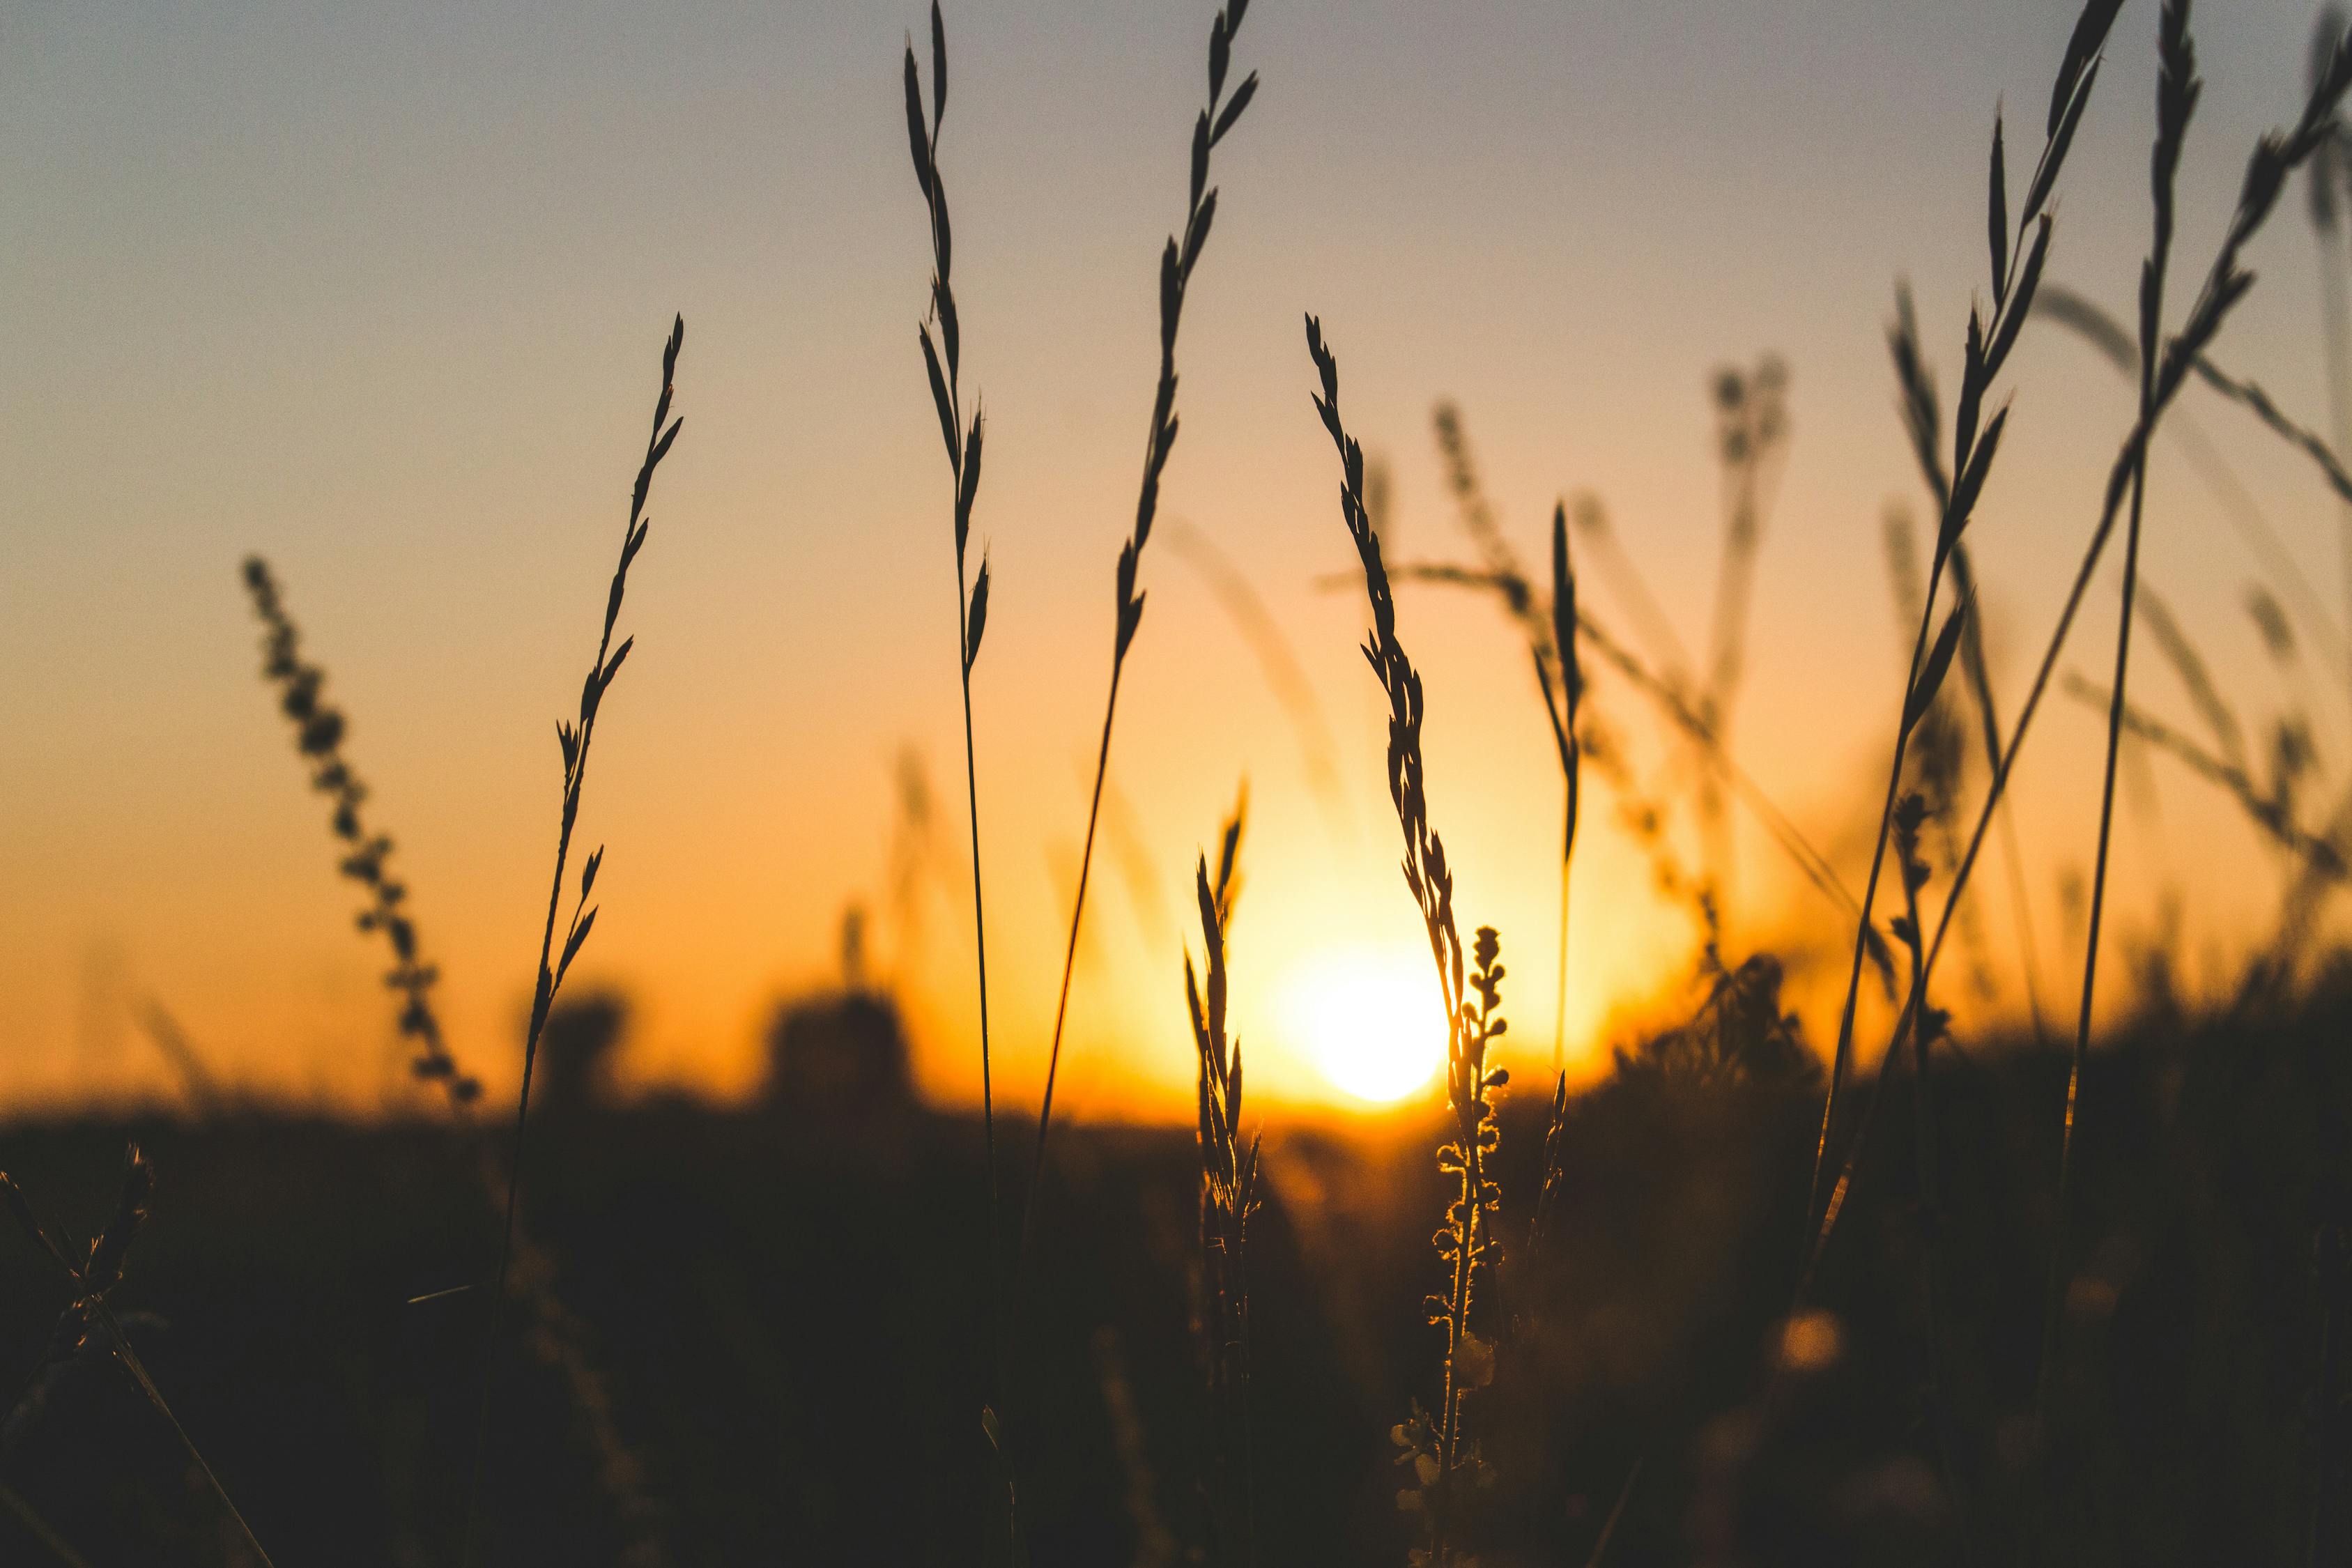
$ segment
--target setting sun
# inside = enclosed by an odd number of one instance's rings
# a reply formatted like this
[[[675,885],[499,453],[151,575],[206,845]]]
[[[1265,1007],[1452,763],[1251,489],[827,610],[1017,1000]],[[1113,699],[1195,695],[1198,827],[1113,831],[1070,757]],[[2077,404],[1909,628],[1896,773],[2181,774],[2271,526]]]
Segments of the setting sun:
[[[1365,1103],[1388,1104],[1400,1100],[1433,1081],[1444,1058],[1445,1025],[1425,955],[1405,951],[1355,950],[1312,959],[1289,984],[1286,1011],[1290,1026],[1318,1070],[1341,1093]]]
[[[507,1568],[811,1561],[1011,1568],[1796,1564],[2352,1563],[2352,0],[1749,0],[1681,6],[1591,0],[806,0],[668,5],[0,2],[0,1564]]]

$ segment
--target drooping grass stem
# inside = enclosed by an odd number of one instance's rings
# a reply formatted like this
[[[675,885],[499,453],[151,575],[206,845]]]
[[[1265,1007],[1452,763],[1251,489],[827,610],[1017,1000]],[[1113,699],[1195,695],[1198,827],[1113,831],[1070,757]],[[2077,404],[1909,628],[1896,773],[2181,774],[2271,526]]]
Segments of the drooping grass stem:
[[[1360,444],[1348,435],[1339,410],[1339,369],[1316,318],[1308,316],[1306,334],[1320,383],[1314,404],[1341,460],[1340,511],[1358,552],[1373,625],[1362,649],[1389,701],[1386,774],[1403,843],[1402,869],[1424,923],[1447,1022],[1446,1095],[1453,1136],[1436,1152],[1440,1171],[1458,1183],[1437,1242],[1449,1279],[1444,1298],[1431,1298],[1431,1322],[1444,1329],[1446,1344],[1439,1410],[1433,1419],[1414,1406],[1412,1416],[1392,1431],[1401,1464],[1412,1466],[1417,1484],[1400,1493],[1399,1502],[1421,1518],[1429,1568],[1448,1568],[1463,1528],[1464,1490],[1489,1474],[1474,1443],[1465,1442],[1464,1403],[1466,1394],[1493,1382],[1495,1345],[1472,1331],[1471,1317],[1479,1270],[1491,1247],[1500,1191],[1486,1164],[1500,1139],[1491,1094],[1507,1082],[1507,1071],[1488,1066],[1488,1047],[1507,1029],[1500,1007],[1499,936],[1492,927],[1479,927],[1465,953],[1454,914],[1453,870],[1429,814],[1422,738],[1424,700],[1422,679],[1399,639],[1393,592],[1364,497],[1365,462]]]
[[[263,558],[247,558],[242,577],[264,626],[264,678],[279,689],[279,706],[296,727],[298,753],[312,765],[311,785],[334,802],[330,826],[347,849],[338,863],[341,875],[365,887],[371,901],[356,921],[362,933],[381,933],[395,962],[383,981],[397,999],[396,1028],[418,1051],[409,1067],[413,1077],[438,1085],[454,1123],[470,1134],[477,1130],[480,1087],[450,1050],[432,996],[441,972],[425,955],[408,884],[389,867],[394,840],[375,828],[365,809],[370,794],[342,746],[348,731],[343,713],[321,697],[327,672],[302,654],[300,635],[287,607],[278,580]],[[587,1353],[578,1319],[556,1295],[551,1263],[518,1219],[510,1244],[520,1265],[513,1278],[544,1332],[543,1346],[561,1370],[581,1426],[599,1456],[598,1474],[633,1534],[632,1553],[648,1564],[667,1560],[652,1521],[657,1514],[639,1490],[643,1467],[629,1451],[612,1415],[604,1376]],[[510,1175],[486,1142],[477,1165],[482,1192],[495,1216],[504,1205]]]
[[[1691,741],[1709,767],[1715,768],[1809,884],[1837,907],[1846,919],[1859,919],[1860,904],[1828,861],[1723,743],[1719,736],[1684,695],[1684,678],[1650,668],[1629,644],[1580,606],[1574,627],[1579,644],[1623,677]],[[1551,636],[1536,606],[1535,594],[1515,563],[1475,567],[1449,562],[1400,562],[1387,567],[1391,581],[1476,589],[1493,593],[1528,636],[1532,655],[1549,662]],[[1891,962],[1884,942],[1873,933],[1870,954],[1893,988]],[[1339,585],[1339,580],[1326,578],[1318,585]]]

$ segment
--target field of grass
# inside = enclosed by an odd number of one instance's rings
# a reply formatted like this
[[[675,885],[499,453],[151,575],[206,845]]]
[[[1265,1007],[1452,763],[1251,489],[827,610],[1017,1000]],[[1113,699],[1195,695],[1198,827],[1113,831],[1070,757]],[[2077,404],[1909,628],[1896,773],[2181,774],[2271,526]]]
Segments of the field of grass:
[[[1298,418],[1315,416],[1360,591],[1403,888],[1413,901],[1445,1011],[1442,1089],[1384,1118],[1269,1112],[1248,1090],[1232,972],[1250,963],[1252,834],[1245,791],[1186,879],[1198,930],[1169,957],[1197,1051],[1197,1121],[1189,1128],[1088,1124],[1056,1113],[1055,1089],[1120,714],[1121,679],[1147,618],[1165,474],[1181,459],[1179,352],[1188,290],[1213,265],[1219,160],[1248,131],[1250,0],[1209,12],[1204,98],[1183,139],[1188,200],[1147,281],[1159,305],[1153,389],[1133,521],[1109,568],[1113,612],[1087,815],[1038,1104],[1003,1093],[990,991],[973,688],[986,679],[992,563],[971,555],[989,423],[965,359],[949,191],[968,152],[950,135],[948,22],[936,4],[902,60],[907,132],[932,278],[908,357],[945,455],[936,564],[955,566],[980,1100],[971,1113],[921,1102],[898,998],[857,963],[854,925],[841,990],[799,998],[778,1018],[764,1089],[739,1108],[613,1093],[602,1073],[626,1014],[565,984],[591,945],[604,847],[576,837],[607,702],[627,701],[632,574],[662,568],[646,516],[693,398],[684,321],[663,344],[593,656],[555,731],[554,857],[511,1112],[460,1059],[439,1013],[434,948],[283,583],[260,558],[242,569],[262,634],[263,674],[384,964],[389,1007],[431,1110],[369,1122],[297,1114],[227,1092],[159,1012],[149,1023],[184,1089],[184,1109],[121,1120],[98,1111],[0,1126],[0,1353],[17,1383],[0,1421],[0,1560],[77,1564],[2336,1563],[2352,1551],[2352,969],[2330,946],[2326,904],[2352,865],[2352,801],[2330,810],[2305,720],[2252,740],[2188,631],[2137,578],[2151,452],[2185,387],[2247,409],[2312,474],[2315,506],[2352,506],[2352,475],[2314,424],[2226,367],[2265,227],[2303,195],[2337,266],[2352,34],[2323,16],[2300,114],[2255,145],[2208,254],[2176,246],[2175,175],[2201,92],[2189,0],[2137,19],[2155,27],[2148,249],[2123,323],[2044,280],[2070,151],[2095,99],[2121,0],[2087,0],[2056,65],[2047,107],[1992,119],[1982,292],[1965,322],[1923,323],[1899,288],[1890,384],[1933,521],[1886,541],[1910,651],[1866,847],[1833,858],[1811,845],[1738,762],[1736,718],[1752,628],[1749,602],[1786,442],[1784,366],[1769,357],[1713,389],[1726,500],[1710,637],[1701,658],[1668,664],[1579,595],[1580,565],[1643,605],[1598,509],[1560,502],[1531,568],[1496,529],[1459,411],[1441,405],[1437,433],[1467,552],[1396,553],[1384,484],[1350,426],[1343,349],[1306,314]],[[2082,433],[2108,480],[2029,687],[1998,689],[1970,547],[2028,331],[2088,338],[2137,388],[2123,430]],[[1469,768],[1430,766],[1414,609],[1434,592],[1486,600],[1525,644],[1495,680],[1532,679],[1548,714],[1560,807],[1527,826],[1526,864],[1559,879],[1556,927],[1501,931],[1458,907],[1443,829],[1478,810]],[[2187,769],[2241,809],[2275,854],[2288,889],[2231,994],[2191,1005],[2173,980],[2183,955],[2105,919],[2119,773],[2134,758]],[[1611,1066],[1572,1083],[1562,1059],[1569,971],[1530,997],[1511,975],[1517,954],[1570,950],[1570,890],[1591,836],[1626,831],[1704,935],[1668,1023],[1625,1025]],[[2009,779],[2053,689],[2105,720],[2079,928],[2036,942]],[[1819,952],[1739,951],[1729,823],[1752,820],[1838,922],[1824,945],[1842,977],[1834,1032],[1812,1039],[1782,989]],[[1940,969],[1949,938],[1981,965],[1963,894],[2008,900],[2029,1004],[2024,1022]],[[2299,577],[2260,587],[2252,611],[2277,658],[2326,622]],[[1661,785],[1636,774],[1617,725],[1645,711],[1681,769]],[[2120,571],[2112,651],[2070,645],[2077,612]],[[2134,701],[2160,658],[2195,708],[2195,731]],[[1506,1037],[1553,1041],[1550,1076],[1501,1066]],[[2129,1010],[2095,1016],[2101,965],[2129,965]],[[2330,383],[2351,403],[2339,293],[2329,296]],[[1589,782],[1605,782],[1614,820],[1584,810]]]
[[[1468,1404],[1494,1476],[1468,1526],[1482,1562],[1587,1562],[1622,1497],[1607,1562],[1895,1563],[2013,1560],[2025,1539],[2059,1562],[2300,1561],[2318,1480],[2327,1539],[2345,1528],[2343,1458],[2314,1446],[2325,1315],[2345,1286],[2312,1252],[2339,1163],[2352,994],[2331,987],[2288,1016],[2213,1024],[2150,1016],[2092,1059],[2076,1189],[2081,1261],[2069,1283],[2046,1465],[2031,1439],[2042,1260],[2053,1239],[2057,1151],[2041,1131],[2065,1085],[2063,1056],[1997,1042],[1941,1062],[1938,1106],[1955,1156],[1944,1246],[1963,1260],[1943,1324],[1948,1408],[1928,1408],[1908,1092],[1897,1083],[1804,1315],[1786,1316],[1822,1076],[1783,1041],[1737,1035],[1661,1040],[1570,1107],[1557,1203],[1539,1264],[1502,1280],[1506,1371]],[[779,1108],[723,1116],[682,1104],[551,1111],[536,1143],[532,1217],[567,1318],[511,1314],[478,1550],[509,1563],[969,1561],[983,1514],[984,1261],[968,1208],[980,1190],[980,1126],[898,1102],[847,1126]],[[463,1521],[484,1291],[415,1302],[492,1266],[498,1239],[464,1138],[433,1123],[373,1127],[235,1113],[215,1121],[20,1125],[0,1139],[0,1163],[34,1173],[67,1223],[101,1220],[131,1136],[161,1175],[118,1305],[126,1333],[277,1562],[441,1563]],[[1177,1563],[1204,1542],[1213,1423],[1191,1311],[1200,1276],[1194,1139],[1176,1131],[1073,1129],[1041,1204],[1051,1236],[1028,1297],[1021,1509],[1036,1561]],[[1428,1385],[1437,1342],[1420,1300],[1441,1283],[1426,1243],[1447,1194],[1425,1152],[1435,1124],[1272,1131],[1251,1235],[1255,1551],[1267,1563],[1394,1561],[1408,1533],[1391,1428]],[[170,1430],[99,1352],[79,1357],[8,1451],[8,1485],[89,1563],[250,1562]],[[7,1344],[41,1345],[68,1291],[47,1258],[9,1247],[0,1316]],[[1515,1242],[1529,1220],[1544,1119],[1525,1097],[1503,1114],[1503,1233]],[[548,1341],[560,1332],[595,1364],[615,1446],[600,1441]],[[1974,1535],[1964,1546],[1927,1423],[1948,1420]],[[9,1561],[42,1561],[36,1540],[0,1519]]]

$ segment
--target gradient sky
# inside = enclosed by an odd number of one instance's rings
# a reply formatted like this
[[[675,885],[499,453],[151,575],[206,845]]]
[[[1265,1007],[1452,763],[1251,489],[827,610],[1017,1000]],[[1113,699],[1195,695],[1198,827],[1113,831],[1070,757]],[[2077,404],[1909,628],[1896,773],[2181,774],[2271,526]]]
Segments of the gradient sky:
[[[639,1081],[730,1093],[757,1070],[756,1033],[778,997],[834,974],[843,908],[862,900],[885,965],[896,757],[921,755],[939,803],[921,934],[903,959],[925,1087],[950,1098],[976,1089],[945,465],[912,331],[925,303],[927,241],[908,163],[897,66],[921,10],[877,1],[530,6],[0,3],[0,1089],[21,1102],[166,1082],[129,1005],[160,996],[229,1077],[370,1104],[398,1084],[377,955],[352,932],[320,803],[257,679],[256,635],[236,566],[266,552],[352,723],[352,753],[399,845],[456,1044],[494,1082],[511,1080],[560,780],[550,728],[569,707],[595,634],[659,348],[674,310],[685,429],[652,503],[625,626],[639,645],[608,707],[583,828],[607,845],[603,913],[581,973],[637,1003],[629,1072]],[[2021,186],[2073,6],[1860,1],[1257,0],[1236,57],[1265,84],[1218,159],[1219,215],[1181,347],[1182,435],[1161,515],[1211,539],[1248,577],[1288,634],[1326,708],[1349,810],[1333,823],[1307,790],[1298,746],[1203,577],[1157,537],[1144,568],[1150,608],[1123,697],[1066,1091],[1079,1114],[1167,1104],[1190,1080],[1177,948],[1193,854],[1251,780],[1247,887],[1235,935],[1235,1012],[1270,1091],[1319,1094],[1297,1016],[1301,977],[1324,968],[1426,969],[1382,792],[1381,701],[1355,648],[1361,595],[1316,588],[1350,565],[1299,313],[1322,315],[1356,431],[1391,463],[1406,554],[1460,553],[1428,430],[1432,403],[1460,401],[1505,524],[1533,560],[1555,496],[1590,489],[1689,639],[1700,641],[1714,579],[1718,479],[1706,391],[1711,369],[1777,351],[1790,363],[1793,445],[1759,581],[1738,749],[1774,797],[1844,865],[1865,854],[1903,652],[1885,586],[1879,518],[1890,500],[1920,507],[1893,412],[1883,333],[1895,279],[1916,288],[1928,351],[1956,384],[1970,289],[1981,289],[1985,142],[1998,101]],[[1156,250],[1180,214],[1207,0],[994,0],[955,4],[943,161],[954,203],[966,374],[992,416],[977,528],[997,571],[988,645],[974,679],[999,1038],[1014,1091],[1034,1084],[1056,977],[1153,366]],[[1402,636],[1429,676],[1433,814],[1459,865],[1467,918],[1505,929],[1518,1059],[1548,1055],[1557,781],[1549,735],[1509,632],[1486,605],[1407,595]],[[2104,470],[2128,421],[2129,390],[2054,328],[2036,328],[2014,359],[2015,413],[1975,541],[1999,678],[2014,695],[2092,522]],[[2117,858],[2117,926],[2151,930],[2160,889],[2182,895],[2191,979],[2243,950],[2274,907],[2279,868],[2210,790],[2160,765],[2153,813],[2126,810]],[[2196,17],[2206,89],[2183,171],[2179,274],[2201,272],[2254,134],[2293,117],[2312,13],[2303,0],[2238,0]],[[2127,6],[2059,200],[2053,277],[2119,308],[2146,244],[2155,6]],[[1622,1013],[1688,975],[1691,923],[1648,889],[1605,795],[1592,803],[1579,873],[1570,1039],[1591,1064]],[[2195,630],[2250,716],[2284,697],[2240,606],[2253,562],[2173,449],[2151,476],[2146,574]],[[2071,1010],[2059,884],[2089,859],[2097,726],[2058,700],[2020,779],[2049,1001]],[[2252,258],[2263,283],[2219,356],[2325,426],[2313,236],[2298,192]],[[2184,405],[2340,607],[2337,519],[2308,472],[2225,406]],[[1804,927],[1820,937],[1822,907],[1745,826],[1738,947]],[[2339,771],[2348,756],[2340,678],[2326,666],[2307,700]],[[2080,629],[2074,668],[2112,638],[2114,574]],[[2152,660],[2139,689],[2160,713],[2189,711]],[[1649,716],[1621,685],[1595,700],[1638,733]],[[2015,988],[1964,1005],[1962,1028],[2014,1011]],[[1983,903],[1996,952],[2011,952],[1998,899]]]

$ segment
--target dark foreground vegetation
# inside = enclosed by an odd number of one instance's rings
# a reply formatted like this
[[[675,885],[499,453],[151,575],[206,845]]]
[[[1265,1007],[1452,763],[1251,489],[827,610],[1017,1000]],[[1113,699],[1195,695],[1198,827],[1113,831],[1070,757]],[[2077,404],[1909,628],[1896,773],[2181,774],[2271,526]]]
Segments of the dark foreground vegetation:
[[[1526,1206],[1506,1204],[1495,1294],[1518,1328],[1475,1412],[1493,1479],[1470,1525],[1485,1563],[1584,1563],[1616,1513],[1610,1563],[1918,1563],[2013,1558],[2020,1522],[2069,1563],[2296,1562],[2313,1528],[2344,1541],[2340,1356],[2344,1194],[2331,1184],[2352,1100],[2352,986],[2332,984],[2294,1016],[2183,1020],[2158,1005],[2089,1065],[2073,1216],[2083,1261],[2064,1283],[2063,1350],[2045,1466],[2034,1463],[2031,1409],[2057,1170],[2048,1127],[2069,1070],[2063,1052],[1971,1046],[1935,1067],[1951,1178],[1938,1221],[1953,1258],[1940,1380],[1929,1377],[1907,1082],[1887,1082],[1842,1226],[1797,1316],[1789,1317],[1822,1085],[1754,963],[1698,1024],[1624,1054],[1612,1078],[1571,1103],[1558,1194],[1540,1257],[1525,1257]],[[540,1131],[528,1214],[571,1321],[512,1313],[478,1546],[502,1564],[969,1561],[985,1480],[975,1457],[986,1271],[969,1198],[982,1181],[979,1124],[891,1100],[802,1111],[559,1102]],[[152,1210],[111,1310],[276,1562],[365,1565],[442,1561],[466,1489],[486,1292],[434,1293],[484,1276],[499,1246],[469,1142],[437,1124],[357,1125],[256,1113],[14,1126],[0,1137],[0,1165],[39,1174],[33,1201],[77,1236],[103,1224],[134,1136],[157,1171]],[[1037,1563],[1164,1564],[1194,1560],[1204,1542],[1209,1416],[1187,1303],[1198,1300],[1198,1158],[1192,1132],[1071,1127],[1040,1201],[1045,1247],[1024,1304],[1022,1516]],[[1434,1336],[1421,1299],[1444,1286],[1427,1241],[1448,1200],[1420,1126],[1270,1135],[1251,1247],[1255,1531],[1265,1563],[1394,1562],[1408,1532],[1391,1427],[1424,1384]],[[9,1436],[0,1562],[45,1561],[23,1508],[90,1564],[247,1563],[241,1539],[125,1371],[93,1345]],[[0,1344],[21,1376],[71,1293],[51,1259],[13,1233],[0,1246]],[[1506,1192],[1534,1194],[1548,1096],[1503,1104]],[[607,1408],[583,1412],[561,1355],[584,1356]]]
[[[136,1125],[17,1124],[0,1134],[0,1562],[132,1564],[2206,1563],[2339,1562],[2351,1548],[2344,1436],[2352,975],[2327,948],[2327,900],[2352,878],[2352,804],[2315,813],[2329,786],[2306,715],[2270,726],[2268,779],[2188,635],[2137,578],[2148,450],[2190,386],[2248,410],[2351,503],[2335,447],[2211,358],[2255,279],[2247,263],[2292,180],[2307,180],[2324,264],[2341,261],[2336,203],[2352,195],[2352,34],[2323,16],[2299,114],[2259,142],[2210,256],[2174,257],[2174,176],[2201,88],[2187,0],[2153,17],[2158,41],[2148,248],[2134,332],[2084,297],[2043,285],[2067,151],[2090,104],[2120,0],[2086,0],[2060,54],[2046,116],[1993,114],[1984,202],[1988,299],[1925,331],[1899,289],[1889,330],[1904,432],[1935,522],[1928,546],[1893,526],[1895,593],[1911,634],[1862,881],[1813,848],[1737,759],[1734,716],[1753,565],[1781,452],[1785,367],[1776,358],[1716,385],[1726,497],[1722,580],[1705,670],[1619,637],[1580,601],[1565,500],[1553,510],[1549,574],[1530,574],[1495,524],[1456,410],[1437,422],[1472,560],[1391,560],[1385,487],[1343,412],[1339,353],[1307,315],[1308,365],[1368,618],[1361,648],[1386,704],[1385,781],[1445,1008],[1443,1101],[1425,1122],[1324,1129],[1244,1100],[1244,1056],[1226,1016],[1228,939],[1244,881],[1242,809],[1195,869],[1200,942],[1182,961],[1198,1056],[1198,1123],[1174,1131],[1054,1126],[1067,1003],[1126,661],[1141,646],[1148,549],[1179,429],[1178,337],[1213,222],[1213,157],[1258,91],[1234,68],[1248,0],[1223,0],[1190,139],[1188,200],[1153,273],[1160,305],[1155,387],[1132,527],[1102,608],[1112,613],[1101,736],[1034,1130],[994,1092],[971,695],[992,580],[969,559],[987,426],[963,360],[943,158],[946,24],[902,63],[908,148],[929,235],[923,372],[946,454],[963,691],[982,1102],[978,1121],[922,1109],[906,1090],[904,1042],[887,998],[861,980],[859,920],[845,921],[845,990],[780,1017],[759,1108],[625,1103],[598,1092],[620,1015],[563,990],[590,939],[604,846],[579,836],[598,715],[635,645],[624,614],[656,470],[672,450],[682,320],[674,324],[576,716],[557,724],[554,864],[511,1119],[442,1036],[440,975],[346,732],[268,563],[246,565],[264,671],[434,1110],[410,1121],[346,1125],[238,1108],[156,1026],[192,1113]],[[1562,816],[1531,835],[1521,870],[1558,877],[1556,929],[1510,942],[1570,942],[1585,765],[1689,912],[1704,955],[1687,1022],[1619,1050],[1612,1072],[1572,1096],[1550,998],[1555,1079],[1510,1084],[1502,935],[1459,910],[1439,826],[1480,809],[1473,766],[1423,754],[1428,696],[1396,584],[1480,593],[1523,635],[1560,765]],[[1984,645],[1971,531],[2010,415],[2010,355],[2036,321],[2069,328],[2137,382],[2064,606],[2022,693],[1997,694]],[[2128,740],[2229,794],[2287,871],[2276,928],[2240,944],[2247,968],[2235,1001],[2185,1012],[2166,983],[2167,946],[2137,954],[2130,1021],[2095,1026],[2118,761]],[[2105,711],[2105,761],[2068,1021],[2042,1014],[2035,975],[2054,950],[2034,941],[2010,810],[2011,773],[2105,560],[2121,567],[2117,641],[2103,685],[2070,668],[2063,689]],[[1834,1037],[1807,1042],[1729,901],[1735,801],[1833,909],[1847,973]],[[2014,914],[2032,1043],[1988,1037],[1996,987],[1963,899],[1990,836]],[[2331,619],[2289,560],[2251,586],[2250,609],[2282,669]],[[2135,705],[2132,628],[2141,623],[2196,708],[2202,735]],[[1629,613],[1647,601],[1602,513],[1577,504],[1579,544]],[[1669,762],[1652,777],[1626,744],[1623,709],[1657,718]]]

